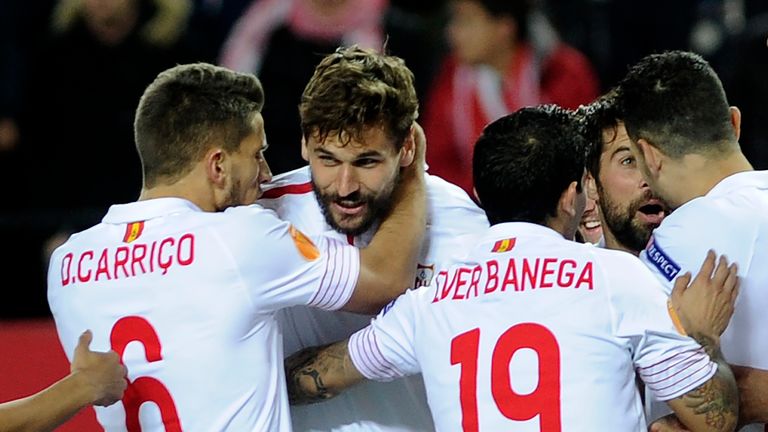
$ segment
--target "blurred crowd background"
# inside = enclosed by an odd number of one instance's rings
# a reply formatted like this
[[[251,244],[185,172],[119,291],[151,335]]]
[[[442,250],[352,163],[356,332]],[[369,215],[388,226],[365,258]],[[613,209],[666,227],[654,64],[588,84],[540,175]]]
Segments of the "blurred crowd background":
[[[768,0],[751,0],[205,0],[0,0],[0,173],[3,193],[0,202],[1,271],[6,280],[0,286],[0,319],[49,316],[45,284],[48,253],[69,233],[97,223],[110,204],[136,200],[141,186],[140,165],[133,144],[133,112],[144,89],[160,71],[179,63],[203,61],[257,74],[267,91],[264,115],[270,150],[266,155],[275,175],[302,166],[297,105],[302,91],[320,58],[340,45],[353,44],[380,49],[403,58],[414,73],[420,102],[420,120],[427,134],[429,171],[471,190],[471,144],[487,122],[526,105],[556,103],[571,109],[588,102],[618,82],[628,66],[647,54],[670,49],[693,50],[708,59],[723,79],[731,104],[741,107],[743,118],[741,144],[756,169],[768,169]]]

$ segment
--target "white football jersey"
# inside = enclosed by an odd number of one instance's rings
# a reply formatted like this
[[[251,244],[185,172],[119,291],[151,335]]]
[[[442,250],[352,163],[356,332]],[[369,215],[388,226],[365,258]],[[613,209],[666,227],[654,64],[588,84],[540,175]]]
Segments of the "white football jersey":
[[[87,329],[93,330],[93,350],[116,350],[127,367],[130,384],[122,401],[106,408],[96,407],[97,418],[106,431],[291,431],[284,377],[282,341],[275,316],[278,309],[300,304],[332,309],[341,308],[352,295],[359,271],[359,250],[341,242],[320,237],[311,239],[258,205],[233,208],[221,213],[204,212],[189,201],[173,197],[112,206],[101,223],[72,237],[52,255],[48,278],[48,297],[62,345],[70,359],[80,334]]]
[[[294,431],[378,431],[401,432],[434,430],[427,404],[424,386],[419,376],[388,383],[367,382],[352,388],[333,399],[316,404],[291,407]],[[484,212],[458,187],[434,176],[427,176],[428,214],[428,225],[418,265],[414,287],[429,285],[438,265],[452,255],[463,251],[475,234],[483,232],[489,225]],[[353,239],[333,230],[326,222],[312,189],[309,167],[305,167],[278,176],[267,186],[260,204],[277,212],[281,219],[289,221],[305,233],[315,235],[322,234],[362,247],[366,246],[374,234],[375,229]],[[290,355],[302,348],[335,342],[344,339],[370,323],[370,316],[341,312],[330,312],[299,306],[281,311],[278,315],[284,338],[286,355]]]
[[[635,371],[663,401],[675,398],[701,385],[716,372],[717,366],[694,340],[677,333],[666,307],[667,298],[659,282],[637,258],[624,252],[606,250],[565,240],[560,234],[543,226],[525,223],[511,223],[492,226],[474,247],[445,270],[440,270],[429,287],[407,292],[366,328],[351,336],[348,347],[355,366],[369,379],[386,380],[417,373],[423,376],[434,421],[438,431],[647,431],[642,404],[635,382]]]
[[[692,200],[672,212],[653,233],[652,237],[640,257],[664,283],[667,292],[671,292],[676,276],[689,272],[696,275],[710,248],[738,264],[738,274],[741,278],[740,292],[731,322],[721,338],[721,346],[725,359],[731,364],[768,370],[768,328],[763,321],[768,307],[768,213],[768,171],[753,171],[734,174],[724,179],[704,196]],[[649,417],[653,420],[666,412],[665,407],[654,404]],[[742,430],[762,431],[764,425]]]

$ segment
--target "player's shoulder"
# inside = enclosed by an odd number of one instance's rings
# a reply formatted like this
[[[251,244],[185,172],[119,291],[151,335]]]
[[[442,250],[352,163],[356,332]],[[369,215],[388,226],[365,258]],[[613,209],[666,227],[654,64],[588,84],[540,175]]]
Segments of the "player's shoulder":
[[[466,231],[473,231],[477,228],[488,228],[487,218],[484,212],[469,196],[463,189],[437,176],[427,175],[426,180],[428,205],[430,209],[430,225],[441,224],[460,224],[466,227]]]
[[[469,209],[480,209],[477,205],[462,188],[435,175],[427,174],[426,177],[427,195],[430,205],[438,207],[449,207],[458,206],[465,207]]]
[[[311,175],[308,165],[300,168],[277,175],[269,182],[262,185],[263,194],[259,202],[268,202],[271,200],[278,200],[284,197],[288,196],[307,195],[311,197],[312,188]]]
[[[221,216],[220,221],[225,224],[242,223],[254,223],[261,224],[265,221],[273,223],[280,223],[282,222],[277,215],[274,210],[265,207],[259,203],[248,205],[233,206],[226,209],[220,213]]]
[[[661,225],[654,230],[654,238],[666,244],[674,239],[674,243],[686,244],[690,243],[697,244],[702,240],[717,243],[716,238],[723,238],[723,240],[734,239],[753,231],[753,226],[758,223],[758,218],[740,206],[735,204],[730,196],[726,195],[709,196],[708,195],[693,199],[676,209],[664,219]]]
[[[590,254],[599,265],[604,268],[614,270],[621,271],[625,269],[633,270],[640,269],[645,269],[645,267],[640,259],[636,256],[626,251],[609,249],[588,244],[584,244],[579,246],[585,248],[585,253]]]

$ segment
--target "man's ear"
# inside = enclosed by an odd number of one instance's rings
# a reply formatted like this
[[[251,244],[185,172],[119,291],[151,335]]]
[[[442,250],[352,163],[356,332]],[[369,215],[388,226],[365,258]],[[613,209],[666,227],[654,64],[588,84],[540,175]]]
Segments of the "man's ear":
[[[207,152],[204,160],[206,172],[209,179],[214,185],[221,187],[226,184],[226,178],[228,174],[227,163],[227,154],[220,148],[214,148]]]
[[[585,177],[584,186],[586,189],[587,197],[595,201],[599,201],[599,197],[596,185],[596,180],[592,174],[588,171]]]
[[[655,146],[642,138],[637,141],[637,146],[643,159],[648,171],[651,175],[656,176],[662,167],[663,161],[663,153]]]
[[[565,214],[572,218],[576,217],[577,210],[578,208],[577,204],[577,200],[579,195],[578,188],[578,184],[576,181],[572,181],[568,187],[561,195],[560,200],[558,204],[558,209]],[[579,214],[579,219],[581,216]]]
[[[302,135],[301,144],[301,155],[304,160],[308,162],[309,162],[309,151],[307,145],[306,137]]]
[[[400,151],[400,167],[406,167],[412,164],[415,157],[415,127],[412,125],[409,131],[404,140],[403,146]]]
[[[472,192],[474,197],[477,203],[481,204],[481,202],[476,189],[473,185]]]
[[[741,113],[739,109],[735,106],[731,106],[730,109],[731,122],[735,132],[736,140],[738,141],[740,137],[741,121]]]

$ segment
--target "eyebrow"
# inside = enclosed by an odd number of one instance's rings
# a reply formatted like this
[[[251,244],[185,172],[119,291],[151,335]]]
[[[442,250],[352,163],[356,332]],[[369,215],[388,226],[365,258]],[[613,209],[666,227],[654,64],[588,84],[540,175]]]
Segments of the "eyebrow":
[[[382,157],[382,154],[379,152],[374,150],[370,150],[355,156],[355,160],[360,159],[374,157]],[[325,149],[326,148],[318,147],[313,152],[318,153],[325,155],[336,157],[334,153]]]
[[[614,150],[611,155],[611,159],[617,155],[619,153],[623,151],[631,151],[629,147],[625,145],[622,145],[615,149]]]

